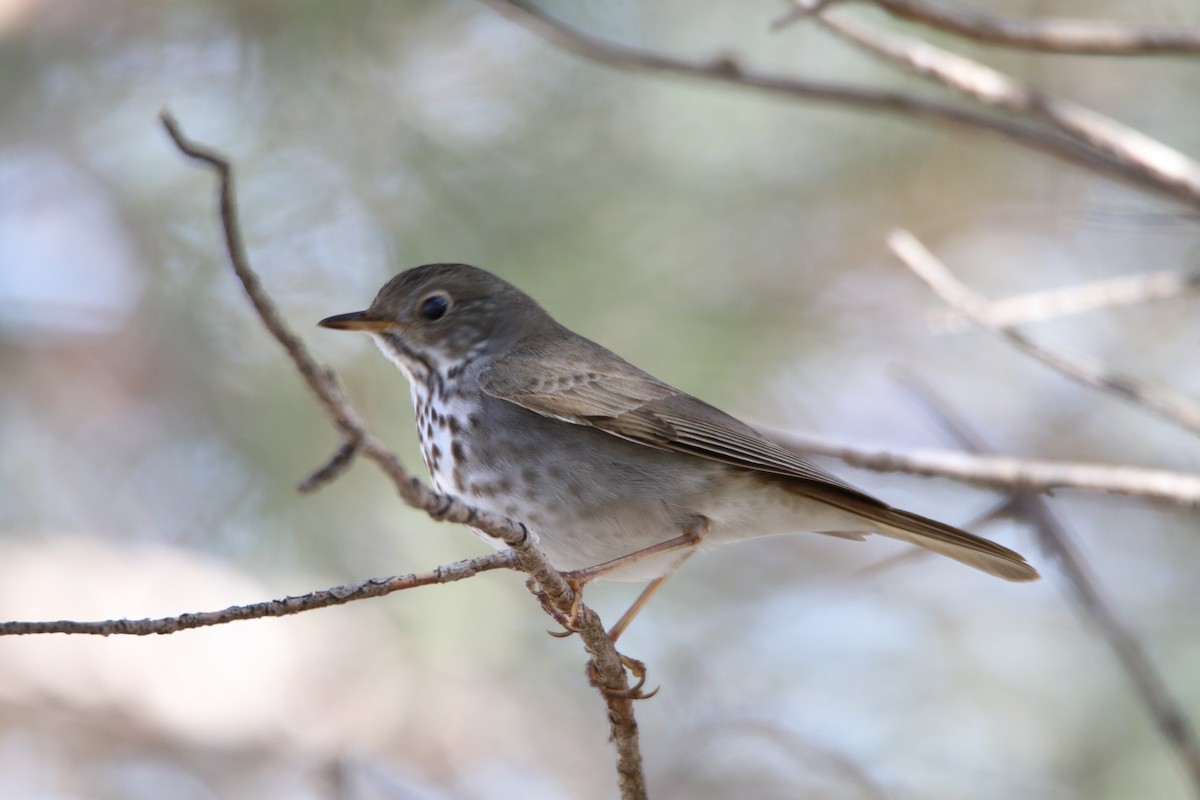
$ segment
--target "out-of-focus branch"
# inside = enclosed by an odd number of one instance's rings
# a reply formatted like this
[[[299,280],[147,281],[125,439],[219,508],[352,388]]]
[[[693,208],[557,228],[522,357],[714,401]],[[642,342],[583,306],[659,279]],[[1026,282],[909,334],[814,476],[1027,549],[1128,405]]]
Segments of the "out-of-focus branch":
[[[271,601],[207,612],[187,613],[165,618],[132,620],[76,621],[67,620],[38,622],[10,621],[0,623],[0,636],[56,633],[102,635],[132,635],[137,636],[170,634],[186,630],[246,620],[284,616],[386,595],[415,587],[452,582],[472,577],[481,572],[497,569],[513,569],[516,565],[515,553],[509,550],[444,565],[427,572],[369,580]]]
[[[832,457],[858,468],[882,472],[897,472],[932,477],[944,477],[977,486],[1012,492],[1046,493],[1059,488],[1102,492],[1131,496],[1200,509],[1200,475],[1135,467],[1032,460],[992,455],[978,455],[959,451],[926,449],[899,451],[846,443],[755,426],[784,446],[800,454]]]
[[[1200,742],[1182,706],[1148,656],[1145,648],[1134,632],[1119,618],[1065,527],[1043,499],[1024,492],[1011,494],[1012,509],[1015,515],[1028,521],[1037,532],[1042,547],[1058,564],[1081,614],[1093,624],[1108,643],[1155,723],[1186,769],[1195,792],[1200,796]],[[904,382],[966,451],[986,456],[992,449],[977,433],[926,385],[909,377]]]
[[[1026,85],[995,69],[921,41],[895,35],[886,35],[846,18],[819,11],[813,14],[814,19],[841,38],[912,73],[932,80],[992,107],[1016,113],[1026,118],[1044,121],[1063,133],[1096,150],[1112,161],[1144,174],[1147,182],[1166,187],[1193,205],[1200,205],[1200,166],[1194,160],[1154,139],[1085,107]],[[806,7],[820,0],[795,0]]]
[[[942,263],[912,234],[902,229],[889,234],[888,246],[899,259],[947,304],[960,311],[978,325],[1002,337],[1026,353],[1075,381],[1122,398],[1194,433],[1200,434],[1200,405],[1188,399],[1170,394],[1161,388],[1126,376],[1114,374],[1099,365],[1090,363],[1080,357],[1045,348],[1015,328],[988,324],[983,314],[988,305],[986,301],[956,279]]]
[[[988,327],[1008,327],[1105,308],[1177,298],[1200,290],[1200,272],[1159,271],[1102,280],[1071,287],[1030,293],[988,302],[976,312],[979,319]],[[940,332],[958,332],[972,326],[970,318],[958,309],[942,309],[929,314],[931,325]]]
[[[1060,54],[1128,56],[1170,54],[1183,55],[1200,53],[1200,29],[1078,19],[1048,19],[1024,20],[983,13],[932,0],[867,0],[897,17],[920,23],[965,38],[989,44]],[[779,27],[807,15],[810,11],[799,4],[774,24]]]
[[[675,762],[661,780],[666,786],[687,785],[694,777],[696,765],[724,757],[731,750],[753,747],[753,752],[761,755],[771,753],[796,770],[811,770],[836,777],[844,788],[836,792],[830,790],[801,794],[797,789],[792,796],[797,798],[830,797],[848,797],[863,800],[887,800],[892,796],[863,766],[847,756],[842,750],[817,736],[809,737],[784,725],[765,721],[748,715],[738,716],[722,708],[720,715],[707,719],[694,720],[691,726],[676,743],[678,751],[688,756]],[[735,795],[741,798],[754,797],[748,790]],[[713,727],[720,727],[721,737],[712,736]]]
[[[632,705],[634,697],[621,657],[596,613],[580,603],[572,610],[573,592],[561,573],[552,566],[520,523],[469,506],[453,496],[436,494],[406,470],[396,455],[370,432],[350,404],[332,370],[318,365],[300,339],[288,328],[250,266],[243,243],[236,208],[232,166],[225,157],[186,138],[171,115],[164,111],[160,117],[167,132],[181,153],[210,167],[218,176],[219,213],[230,263],[265,327],[283,345],[293,363],[343,437],[345,443],[334,458],[305,483],[318,483],[341,471],[354,450],[375,463],[391,479],[403,501],[439,520],[461,523],[499,538],[512,548],[516,566],[532,577],[539,596],[562,618],[573,617],[578,620],[578,632],[591,659],[593,680],[608,705],[611,736],[617,749],[618,782],[623,799],[632,800],[646,796],[636,722]]]
[[[1136,162],[1127,162],[1078,139],[1032,125],[899,93],[810,81],[748,70],[727,56],[693,62],[603,39],[565,24],[523,0],[481,0],[489,6],[561,48],[593,61],[620,69],[671,74],[814,101],[835,103],[867,110],[881,111],[989,133],[1081,167],[1199,207],[1200,193],[1177,181],[1165,180]]]

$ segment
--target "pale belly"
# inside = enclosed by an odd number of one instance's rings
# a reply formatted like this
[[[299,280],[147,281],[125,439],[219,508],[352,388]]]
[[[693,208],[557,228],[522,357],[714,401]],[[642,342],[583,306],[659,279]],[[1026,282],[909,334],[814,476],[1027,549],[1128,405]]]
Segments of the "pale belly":
[[[598,565],[677,537],[702,519],[707,528],[702,547],[753,537],[800,531],[865,531],[863,520],[758,479],[754,473],[697,457],[649,448],[591,428],[544,417],[501,400],[487,397],[486,414],[476,414],[475,425],[465,403],[450,401],[446,406],[459,422],[454,438],[448,425],[434,426],[422,440],[422,450],[436,489],[458,496],[471,505],[525,523],[557,569],[572,570]],[[688,553],[684,550],[643,559],[604,577],[617,580],[648,580],[667,572]],[[480,536],[497,548],[504,544],[476,530]]]

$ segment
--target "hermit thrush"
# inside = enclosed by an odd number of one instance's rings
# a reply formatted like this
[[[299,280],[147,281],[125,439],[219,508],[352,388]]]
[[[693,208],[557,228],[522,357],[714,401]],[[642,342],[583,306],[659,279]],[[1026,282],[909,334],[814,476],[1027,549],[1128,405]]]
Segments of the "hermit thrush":
[[[740,421],[634,367],[610,351],[560,325],[527,294],[484,270],[461,264],[432,264],[405,271],[385,284],[367,310],[326,318],[322,327],[367,331],[410,382],[421,449],[435,487],[474,506],[524,522],[554,565],[586,579],[597,575],[626,580],[661,580],[698,547],[793,531],[810,531],[859,540],[872,532],[915,544],[1010,581],[1031,581],[1039,575],[1018,553],[957,528],[892,507],[789,452]]]

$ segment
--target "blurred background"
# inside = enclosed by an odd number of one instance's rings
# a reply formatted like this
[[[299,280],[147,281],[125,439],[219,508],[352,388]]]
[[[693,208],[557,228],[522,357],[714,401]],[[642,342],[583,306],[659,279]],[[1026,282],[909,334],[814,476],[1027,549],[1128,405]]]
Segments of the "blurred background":
[[[898,370],[921,376],[1004,454],[1200,471],[1196,438],[1116,400],[1073,385],[983,333],[935,335],[924,318],[939,303],[886,253],[886,232],[909,227],[973,287],[993,298],[1154,269],[1194,269],[1200,238],[1185,210],[998,140],[903,119],[610,70],[563,53],[476,2],[0,0],[0,619],[137,618],[213,609],[415,570],[487,551],[465,528],[434,524],[399,504],[388,484],[365,462],[312,497],[294,486],[336,448],[335,433],[251,311],[223,257],[211,174],[184,161],[155,121],[169,107],[189,134],[235,160],[242,219],[253,264],[290,323],[342,378],[360,411],[421,475],[405,381],[364,338],[316,329],[320,317],[363,308],[393,273],[428,261],[467,261],[518,283],[565,323],[668,381],[752,422],[886,448],[955,446],[896,380]],[[1058,572],[1022,526],[1000,522],[980,531],[1027,554],[1046,577],[1035,585],[1009,585],[937,557],[889,563],[903,548],[798,535],[753,541],[692,559],[621,640],[662,692],[637,707],[652,796],[700,798],[1188,798],[1190,785],[1095,628],[1078,616]],[[607,798],[617,796],[604,706],[586,682],[580,643],[546,637],[548,622],[515,574],[494,574],[299,616],[142,639],[58,637],[0,639],[0,798]],[[1200,542],[1195,510],[1064,490],[1050,502],[1193,719],[1200,718]],[[692,59],[734,55],[743,65],[792,75],[933,93],[804,25],[769,34],[782,3],[613,2],[542,4],[585,30]],[[1200,72],[1182,59],[1067,59],[953,45],[958,49],[1107,113],[1193,155],[1200,153]],[[1033,333],[1198,398],[1200,318],[1193,298],[1045,322]],[[827,467],[897,505],[960,524],[993,506],[995,494],[942,481]],[[1064,2],[990,3],[1002,14],[1130,16],[1123,4]],[[1200,24],[1194,4],[1165,0],[1135,8],[1145,22]],[[615,583],[589,588],[588,602],[613,621],[640,587]],[[887,28],[903,27],[866,8],[853,13]]]

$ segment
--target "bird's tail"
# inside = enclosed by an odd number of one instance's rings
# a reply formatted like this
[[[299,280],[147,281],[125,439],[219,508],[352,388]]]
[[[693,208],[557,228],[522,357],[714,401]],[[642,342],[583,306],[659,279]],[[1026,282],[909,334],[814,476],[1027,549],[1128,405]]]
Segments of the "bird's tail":
[[[900,509],[888,508],[883,513],[874,515],[879,533],[903,541],[911,543],[948,557],[1002,579],[1019,582],[1031,581],[1040,578],[1039,574],[1019,553],[989,540],[946,524]]]
[[[1003,579],[1016,582],[1024,582],[1039,579],[1039,574],[1019,553],[982,537],[926,517],[889,506],[865,494],[855,494],[835,488],[821,487],[820,498],[866,522],[863,529],[916,545]],[[813,486],[805,487],[807,493],[813,494]]]

